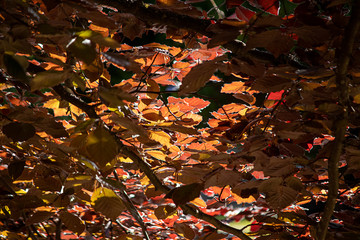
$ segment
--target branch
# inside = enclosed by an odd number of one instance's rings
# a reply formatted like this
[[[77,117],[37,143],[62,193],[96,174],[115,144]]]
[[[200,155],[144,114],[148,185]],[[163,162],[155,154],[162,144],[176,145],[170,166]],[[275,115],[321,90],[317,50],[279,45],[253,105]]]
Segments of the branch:
[[[197,218],[201,219],[214,225],[217,229],[233,234],[241,239],[250,240],[252,239],[249,237],[240,230],[237,229],[223,223],[214,217],[202,212],[196,207],[189,204],[185,204],[180,206],[185,214],[189,214]],[[152,170],[150,166],[146,163],[136,154],[131,150],[126,147],[127,146],[122,145],[121,152],[128,157],[138,164],[139,168],[143,171],[157,189],[167,194],[170,190],[170,188],[162,184],[162,183]]]
[[[193,17],[186,15],[180,14],[173,11],[168,10],[159,8],[153,5],[145,6],[141,0],[95,0],[95,2],[101,5],[110,6],[115,8],[120,11],[130,13],[132,14],[141,20],[148,23],[157,23],[169,26],[175,28],[180,29],[184,29],[196,32],[208,37],[214,37],[215,33],[207,30],[210,25],[212,24],[210,20],[202,19]],[[234,40],[227,43],[222,46],[232,51],[234,55],[242,56],[243,52],[241,51],[244,47],[243,43]]]
[[[335,138],[328,162],[328,174],[329,180],[328,189],[328,196],[322,217],[318,227],[318,240],[325,240],[329,223],[335,207],[337,200],[339,185],[339,174],[338,167],[339,161],[343,148],[343,142],[345,138],[346,129],[348,121],[349,89],[349,81],[347,77],[348,67],[357,33],[360,26],[360,1],[354,0],[352,8],[352,14],[349,22],[346,28],[340,51],[339,61],[337,66],[336,83],[339,93],[339,103],[343,108],[343,112],[338,116],[334,124],[335,134]]]
[[[145,174],[149,179],[155,188],[165,193],[169,193],[170,188],[163,184],[159,178],[155,174],[149,165],[140,157],[136,153],[126,146],[117,138],[116,139],[121,153],[133,160]],[[187,204],[181,206],[184,212],[185,213],[190,214],[195,217],[201,219],[214,225],[217,229],[233,234],[241,239],[250,240],[252,239],[242,232],[242,231],[227,225],[218,220],[212,216],[206,214],[202,212],[194,206]],[[56,85],[58,86],[52,88],[60,95],[60,97],[76,106],[81,109],[85,112],[92,118],[99,118],[99,117],[92,106],[88,105],[75,95],[68,92],[60,85]]]
[[[120,181],[117,175],[116,171],[113,171],[114,176],[116,180],[115,182],[111,182],[111,180],[107,179],[103,180],[100,176],[96,176],[97,181],[98,181],[103,185],[113,190],[118,190],[120,195],[121,200],[122,199],[125,206],[141,227],[144,237],[144,239],[149,240],[150,240],[145,224],[142,219],[137,209],[127,194],[125,185]]]
[[[214,34],[205,30],[211,25],[211,21],[203,19],[196,18],[186,15],[181,14],[171,11],[165,9],[161,9],[153,5],[145,6],[142,0],[95,0],[98,4],[103,5],[112,6],[120,11],[130,13],[145,22],[154,23],[158,23],[166,25],[175,28],[180,28],[189,30],[194,31],[207,36],[210,37]]]
[[[62,99],[67,101],[72,104],[81,109],[91,118],[99,118],[99,117],[95,110],[92,106],[89,105],[80,98],[73,93],[72,94],[70,89],[67,90],[66,88],[61,85],[56,85],[58,86],[54,86],[53,89]]]

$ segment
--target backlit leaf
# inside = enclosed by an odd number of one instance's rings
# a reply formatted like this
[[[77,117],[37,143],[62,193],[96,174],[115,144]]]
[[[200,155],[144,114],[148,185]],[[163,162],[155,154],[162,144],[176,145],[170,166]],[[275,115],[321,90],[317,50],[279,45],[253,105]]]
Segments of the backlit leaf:
[[[169,217],[173,216],[177,214],[177,207],[174,207],[170,205],[163,205],[165,206],[160,206],[155,209],[154,212],[155,216],[159,219],[165,219]]]
[[[195,235],[195,233],[193,229],[187,224],[185,223],[181,223],[175,222],[174,226],[174,230],[178,233],[183,236],[187,239],[194,239]]]
[[[98,127],[96,130],[89,134],[86,140],[86,145],[85,143],[86,150],[91,158],[92,159],[101,167],[105,167],[106,164],[110,162],[114,159],[118,152],[118,147],[116,141],[112,135],[106,130],[102,127]]]
[[[166,133],[162,131],[149,131],[150,137],[152,139],[156,141],[165,146],[170,146],[171,144],[170,140],[170,136]]]
[[[103,187],[95,189],[91,198],[92,205],[94,206],[94,209],[100,212],[105,215],[105,216],[114,220],[125,210],[125,206],[122,201],[116,194],[113,190],[106,188]]]
[[[201,191],[204,189],[204,185],[201,183],[191,183],[193,184],[186,185],[172,189],[166,196],[168,198],[172,198],[173,200],[176,205],[182,205],[187,203],[188,202],[193,200],[199,196]]]
[[[196,92],[208,82],[211,77],[215,72],[217,69],[217,63],[226,58],[222,57],[218,57],[211,61],[208,61],[198,65],[192,68],[190,72],[187,74],[183,80],[179,90],[179,96],[183,96],[190,93]]]
[[[60,218],[66,227],[70,230],[79,235],[85,230],[85,224],[75,215],[66,211],[62,211],[60,214]]]

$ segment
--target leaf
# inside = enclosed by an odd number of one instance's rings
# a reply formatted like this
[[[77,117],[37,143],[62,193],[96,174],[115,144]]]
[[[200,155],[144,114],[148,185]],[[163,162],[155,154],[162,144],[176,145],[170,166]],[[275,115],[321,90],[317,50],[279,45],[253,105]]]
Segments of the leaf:
[[[286,185],[291,188],[299,192],[301,192],[301,191],[304,187],[304,186],[300,179],[296,177],[291,176],[285,179],[285,181]]]
[[[174,202],[177,206],[180,205],[186,204],[188,202],[193,200],[199,196],[201,191],[203,190],[204,186],[202,183],[191,183],[193,184],[186,185],[172,189],[168,194],[166,194],[165,198],[172,198]]]
[[[236,93],[246,91],[247,88],[249,88],[245,86],[245,82],[231,82],[233,83],[225,84],[224,85],[221,90],[221,93]]]
[[[154,140],[165,146],[169,147],[171,145],[170,138],[171,140],[170,136],[166,133],[162,131],[149,131],[149,137]]]
[[[112,135],[106,130],[102,127],[98,127],[97,129],[88,135],[85,146],[86,150],[89,154],[90,158],[101,167],[105,167],[106,164],[110,162],[115,158],[118,153],[118,147],[116,141]]]
[[[47,88],[55,86],[65,81],[69,75],[66,71],[60,71],[48,70],[50,71],[41,72],[36,75],[30,82],[31,90],[33,91],[40,90],[44,88]]]
[[[289,37],[286,33],[281,32],[280,30],[274,29],[275,30],[270,30],[256,34],[250,37],[247,42],[247,49],[249,50],[253,48],[260,47],[266,48],[269,51],[277,58],[280,54],[285,53],[286,53],[291,50],[291,49],[294,45],[294,43],[293,39]]]
[[[95,60],[97,53],[93,45],[89,39],[85,39],[80,37],[75,37],[77,38],[72,39],[68,45],[67,47],[70,52],[76,57],[84,62],[89,65],[90,64]]]
[[[154,150],[149,150],[151,151],[146,151],[146,154],[149,154],[150,156],[160,160],[165,161],[167,156],[168,155],[165,155],[162,151]]]
[[[166,205],[162,206],[158,206],[154,211],[155,216],[159,219],[165,219],[169,217],[173,216],[177,214],[177,207],[174,207],[170,205]]]
[[[94,42],[100,45],[100,46],[104,46],[112,48],[118,48],[122,45],[120,43],[113,39],[109,37],[105,37],[99,33],[90,30],[86,30],[77,33],[78,36],[85,39],[89,39]]]
[[[320,26],[310,26],[305,26],[299,27],[292,30],[298,35],[299,39],[298,40],[298,45],[304,47],[309,47],[318,46],[322,44],[329,39],[330,34],[328,30]]]
[[[35,127],[44,131],[48,134],[55,138],[68,137],[69,135],[65,129],[62,123],[58,122],[56,122],[54,118],[47,116],[44,118],[37,122],[33,123]]]
[[[91,198],[92,204],[93,205],[95,210],[100,212],[110,219],[114,220],[125,210],[125,206],[122,201],[116,194],[115,192],[110,189],[102,187],[100,188],[95,189]]]
[[[15,180],[19,177],[20,177],[23,172],[25,164],[25,161],[12,161],[8,166],[8,172],[10,177],[14,180]]]
[[[71,231],[79,235],[85,230],[85,224],[75,215],[66,211],[62,211],[59,216],[62,221],[66,227],[67,228]]]
[[[17,80],[21,81],[25,83],[28,83],[28,78],[24,69],[27,67],[25,66],[23,66],[19,60],[21,60],[20,58],[27,60],[24,57],[11,55],[6,53],[3,55],[3,59],[4,63],[7,73],[13,77]]]
[[[122,101],[125,100],[130,102],[134,102],[138,99],[136,97],[126,92],[119,88],[107,88],[100,86],[99,89],[99,95],[107,102],[108,102],[111,107],[123,106],[125,103]]]
[[[295,167],[292,159],[284,159],[276,157],[272,157],[271,156],[270,161],[264,169],[264,175],[266,176],[279,177],[288,175],[294,172],[296,169]]]
[[[34,185],[38,188],[44,191],[61,191],[62,187],[62,184],[59,178],[55,176],[38,176],[33,179]]]
[[[205,188],[207,188],[211,186],[214,186],[223,187],[228,185],[233,186],[242,180],[241,173],[234,171],[222,169],[222,170],[212,175],[211,177],[206,180],[205,184]]]
[[[182,81],[182,85],[180,86],[179,93],[178,91],[179,96],[183,96],[190,93],[196,92],[206,84],[215,72],[217,69],[218,62],[219,62],[226,59],[223,55],[222,57],[215,58],[214,60],[208,61],[198,65],[192,68]]]
[[[278,15],[282,18],[286,16],[288,16],[294,13],[295,9],[295,8],[299,5],[288,0],[283,0],[281,1],[280,2],[280,7]]]
[[[53,212],[45,211],[37,211],[28,218],[26,219],[25,223],[27,226],[31,225],[35,223],[39,223],[43,222],[47,220],[54,214]]]
[[[181,235],[187,239],[194,239],[195,235],[195,233],[193,229],[188,225],[190,224],[182,223],[175,222],[174,225],[174,230]]]
[[[282,209],[288,206],[293,203],[296,199],[299,192],[290,187],[284,186],[282,185],[283,181],[281,178],[277,177],[278,178],[271,178],[266,180],[261,183],[259,187],[259,191],[265,193],[266,197],[266,200],[272,208],[277,210]]]
[[[272,192],[267,192],[266,196],[266,200],[273,209],[282,209],[290,205],[296,200],[298,193],[299,192],[289,187],[284,186],[280,186],[276,191]]]
[[[183,126],[181,125],[173,124],[169,126],[167,126],[161,127],[172,131],[174,131],[186,134],[193,135],[198,135],[199,133],[196,129],[188,127]]]
[[[5,135],[10,138],[14,141],[25,141],[29,139],[34,136],[36,131],[35,130],[34,126],[28,123],[14,122],[7,124],[2,127],[2,130]]]
[[[112,53],[108,52],[102,54],[107,60],[115,64],[126,68],[126,69],[135,73],[141,73],[141,64],[138,63],[132,60],[131,58],[124,55],[122,55],[118,53]]]

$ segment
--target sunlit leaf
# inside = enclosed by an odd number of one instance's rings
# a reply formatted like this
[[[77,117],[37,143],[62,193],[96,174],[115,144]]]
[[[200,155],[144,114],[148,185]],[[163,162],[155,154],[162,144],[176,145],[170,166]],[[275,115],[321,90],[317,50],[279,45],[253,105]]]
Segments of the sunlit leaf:
[[[155,216],[159,219],[165,219],[169,217],[174,216],[177,214],[177,207],[174,207],[170,205],[163,205],[165,206],[160,206],[154,210],[154,212]]]
[[[96,130],[89,134],[89,136],[87,137],[85,146],[87,151],[92,159],[101,167],[105,167],[106,164],[110,162],[114,159],[118,152],[118,147],[116,141],[112,135],[106,130],[102,127],[98,127]]]
[[[117,196],[115,192],[110,189],[102,187],[95,189],[91,198],[92,204],[97,211],[99,211],[107,217],[113,219],[111,220],[115,220],[125,209],[125,207],[121,199]]]
[[[60,214],[60,218],[66,227],[70,230],[79,235],[85,230],[85,225],[78,217],[73,214],[68,212],[69,211],[62,211]]]

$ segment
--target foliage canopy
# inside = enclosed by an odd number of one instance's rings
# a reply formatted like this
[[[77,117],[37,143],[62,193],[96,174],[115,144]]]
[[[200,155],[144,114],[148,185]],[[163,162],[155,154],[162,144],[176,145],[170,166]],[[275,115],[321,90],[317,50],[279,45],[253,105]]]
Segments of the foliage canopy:
[[[0,4],[0,112],[1,118],[0,147],[0,236],[9,239],[61,239],[70,238],[93,239],[304,239],[358,239],[360,216],[360,74],[359,49],[360,1],[324,0],[191,0],[132,0],[2,0]]]

